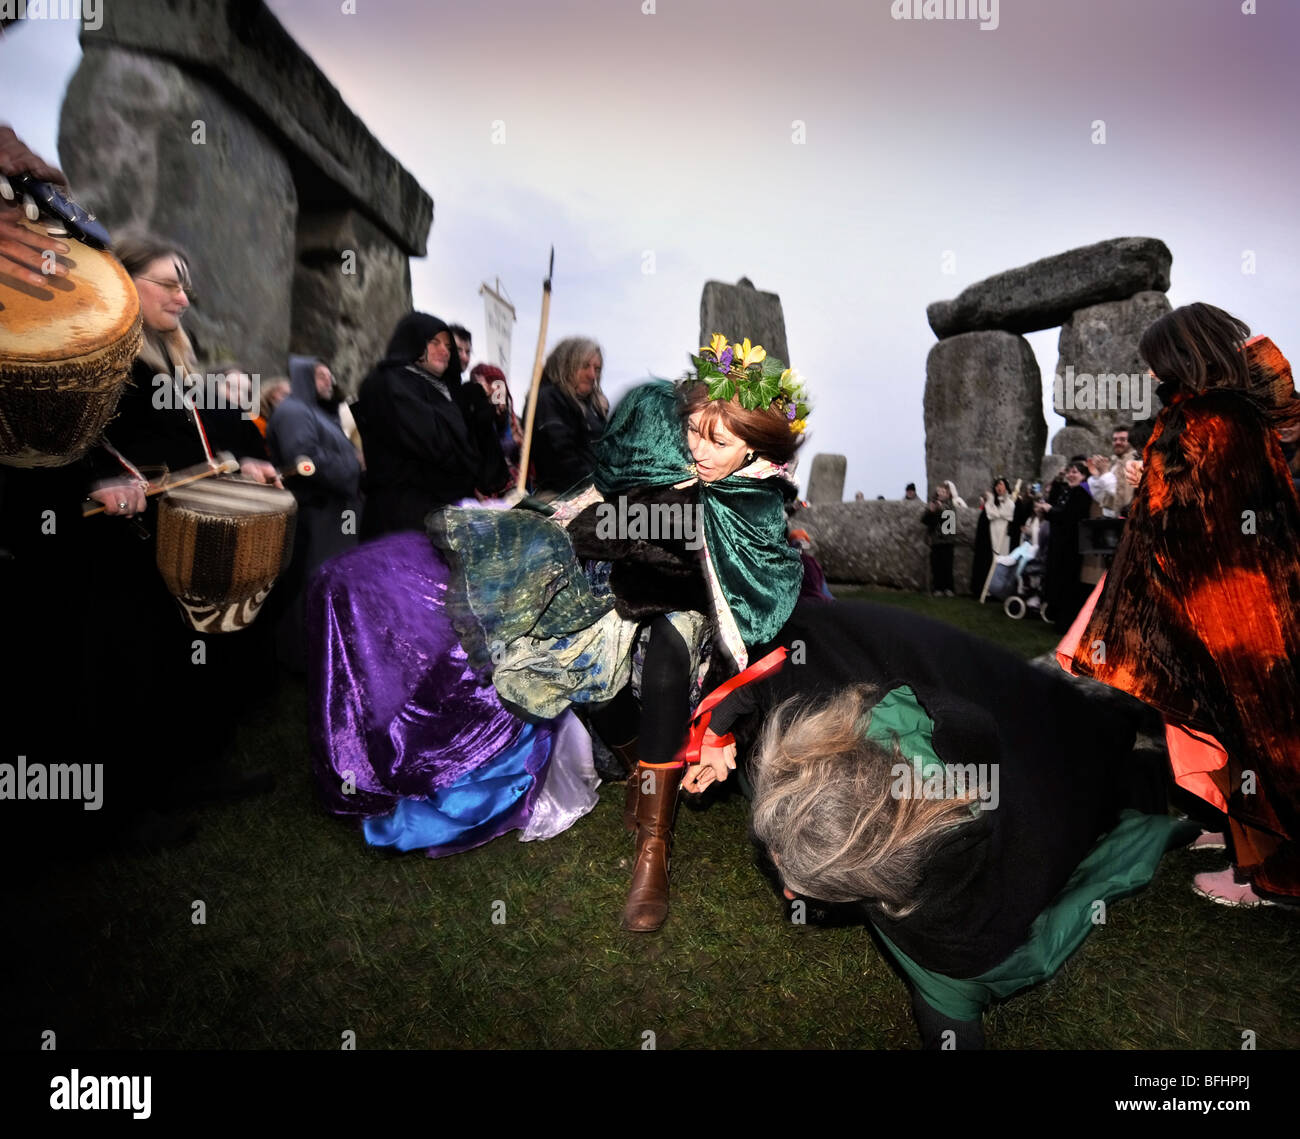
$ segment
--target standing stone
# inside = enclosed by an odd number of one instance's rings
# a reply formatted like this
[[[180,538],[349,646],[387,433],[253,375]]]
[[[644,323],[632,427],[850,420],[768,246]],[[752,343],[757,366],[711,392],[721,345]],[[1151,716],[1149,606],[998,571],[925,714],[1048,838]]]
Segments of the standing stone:
[[[1062,324],[1058,345],[1059,358],[1054,379],[1053,406],[1069,425],[1052,439],[1053,454],[1111,454],[1110,434],[1116,424],[1150,420],[1160,409],[1146,365],[1137,348],[1142,335],[1153,322],[1172,310],[1167,297],[1163,292],[1144,291],[1125,300],[1106,302],[1077,310]],[[1065,406],[1086,392],[1089,407]],[[1081,428],[1085,437],[1069,428]]]
[[[735,286],[716,281],[706,282],[702,293],[700,309],[700,345],[708,345],[713,334],[721,333],[731,342],[748,338],[752,344],[761,345],[772,355],[785,363],[790,364],[782,306],[778,294],[758,291],[748,278],[742,278]]]
[[[1063,471],[1068,461],[1067,456],[1063,454],[1051,453],[1043,456],[1039,480],[1045,488]],[[1079,454],[1076,450],[1073,454]]]
[[[955,300],[935,302],[927,307],[928,320],[940,339],[971,331],[999,329],[1020,334],[1061,325],[1074,311],[1106,301],[1123,300],[1146,290],[1166,291],[1169,287],[1172,256],[1166,244],[1154,238],[1129,237],[1108,240],[1062,253],[990,277],[963,290]]]
[[[83,59],[69,83],[60,121],[59,155],[80,202],[96,212],[113,234],[140,227],[181,245],[190,253],[197,298],[184,323],[201,348],[201,362],[234,357],[249,371],[269,375],[284,371],[288,352],[297,196],[288,162],[273,143],[217,90],[167,61],[99,42],[87,35]]]
[[[796,514],[796,525],[806,530],[813,544],[813,551],[830,581],[915,590],[929,589],[929,533],[922,520],[925,510],[925,502],[871,501],[812,505]],[[979,513],[975,508],[957,509],[957,530],[954,557],[954,578],[958,592],[966,592],[969,581],[973,544]]]
[[[836,454],[818,454],[813,458],[808,487],[808,504],[821,504],[838,503],[842,501],[846,474],[847,461],[845,456]]]
[[[390,237],[357,211],[303,212],[299,217],[297,240],[297,268],[293,283],[293,328],[290,351],[327,358],[338,383],[349,394],[355,394],[366,374],[380,359],[396,322],[411,310],[409,264],[405,254]]]
[[[1039,470],[1046,439],[1046,427],[1041,408],[1042,375],[1028,341],[1006,332],[974,332],[951,337],[935,344],[928,355],[924,411],[926,435],[926,468],[930,489],[947,479],[954,482],[962,497],[973,503],[995,476],[1028,477]]]

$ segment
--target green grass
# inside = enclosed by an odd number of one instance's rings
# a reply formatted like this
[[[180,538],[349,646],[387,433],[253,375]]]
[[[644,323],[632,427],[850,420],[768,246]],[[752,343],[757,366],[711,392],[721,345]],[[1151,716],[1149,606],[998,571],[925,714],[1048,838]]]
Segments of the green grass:
[[[269,797],[201,812],[196,842],[164,854],[49,863],[11,888],[8,927],[24,948],[3,978],[5,1045],[29,1048],[51,1027],[60,1047],[336,1049],[349,1029],[363,1048],[638,1048],[651,1031],[659,1048],[911,1048],[917,1046],[905,989],[862,928],[796,926],[752,859],[743,801],[734,797],[678,816],[671,918],[657,935],[631,935],[618,928],[633,846],[621,827],[621,786],[605,787],[596,811],[553,841],[526,844],[509,835],[468,854],[437,860],[368,849],[356,831],[320,811],[309,780],[303,688],[287,682],[277,717],[242,729],[240,763],[276,769],[280,782]],[[1224,865],[1222,857],[1175,852],[1166,859],[1151,889],[1111,906],[1107,920],[1054,980],[995,1009],[988,1018],[990,1047],[1006,1049],[1239,1048],[1243,1029],[1253,1029],[1260,1048],[1300,1048],[1300,915],[1272,910],[1238,911],[1204,902],[1189,891],[1194,871]],[[1053,646],[1056,637],[1042,622],[1016,622],[968,600],[863,591],[855,594],[938,616],[1033,656]],[[191,921],[194,900],[206,903],[206,925]],[[496,901],[505,902],[503,925],[492,922]]]

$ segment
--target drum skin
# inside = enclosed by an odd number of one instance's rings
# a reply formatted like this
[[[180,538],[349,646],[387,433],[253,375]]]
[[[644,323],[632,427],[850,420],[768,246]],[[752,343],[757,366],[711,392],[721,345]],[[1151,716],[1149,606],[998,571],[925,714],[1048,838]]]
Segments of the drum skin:
[[[141,345],[142,329],[139,299],[130,277],[111,254],[93,249],[72,236],[58,236],[71,250],[58,260],[69,269],[67,278],[49,276],[47,285],[33,286],[11,275],[0,264],[0,463],[21,467],[55,467],[74,462],[96,443],[113,414]],[[39,223],[22,222],[25,228],[44,237],[47,230]]]
[[[231,478],[212,478],[167,493],[158,504],[157,565],[169,591],[175,596],[188,622],[196,631],[208,633],[241,631],[252,623],[276,580],[290,562],[297,505],[290,491]]]

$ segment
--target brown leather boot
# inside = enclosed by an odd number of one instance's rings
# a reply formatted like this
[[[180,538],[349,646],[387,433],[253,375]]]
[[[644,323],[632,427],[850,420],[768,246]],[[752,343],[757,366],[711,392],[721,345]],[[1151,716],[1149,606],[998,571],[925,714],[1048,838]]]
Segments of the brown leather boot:
[[[637,773],[635,819],[637,827],[637,852],[631,884],[622,922],[625,931],[650,932],[662,927],[668,912],[668,877],[675,806],[685,767],[655,768],[639,765]]]
[[[636,816],[636,806],[638,798],[639,772],[639,760],[638,737],[634,738],[626,743],[612,747],[611,750],[624,761],[629,770],[626,786],[623,820],[625,828],[630,834],[637,830]]]

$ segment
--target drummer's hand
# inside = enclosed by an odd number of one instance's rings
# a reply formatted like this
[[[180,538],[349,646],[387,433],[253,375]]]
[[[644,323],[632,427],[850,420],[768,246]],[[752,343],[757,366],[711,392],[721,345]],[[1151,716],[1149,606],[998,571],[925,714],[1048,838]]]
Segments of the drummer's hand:
[[[20,224],[23,214],[23,209],[13,208],[14,204],[0,199],[0,273],[8,273],[29,285],[46,286],[49,276],[66,277],[68,272],[66,265],[58,262],[50,253],[65,254],[71,250],[65,242],[33,231]]]
[[[733,739],[722,745],[721,738],[706,730],[704,739],[700,752],[700,764],[688,766],[683,785],[688,792],[697,792],[703,790],[712,783],[725,781],[730,771],[735,769],[736,746]]]
[[[57,184],[66,187],[67,179],[61,170],[47,163],[29,149],[15,134],[11,127],[0,124],[0,175],[9,175],[30,174],[38,180]]]
[[[274,485],[278,487],[283,487],[279,475],[275,467],[269,462],[252,458],[245,458],[240,461],[240,471],[242,475],[258,483]]]
[[[146,484],[134,480],[129,482],[104,484],[90,493],[89,498],[102,504],[109,515],[128,516],[143,512],[147,506],[147,501],[144,488]]]

